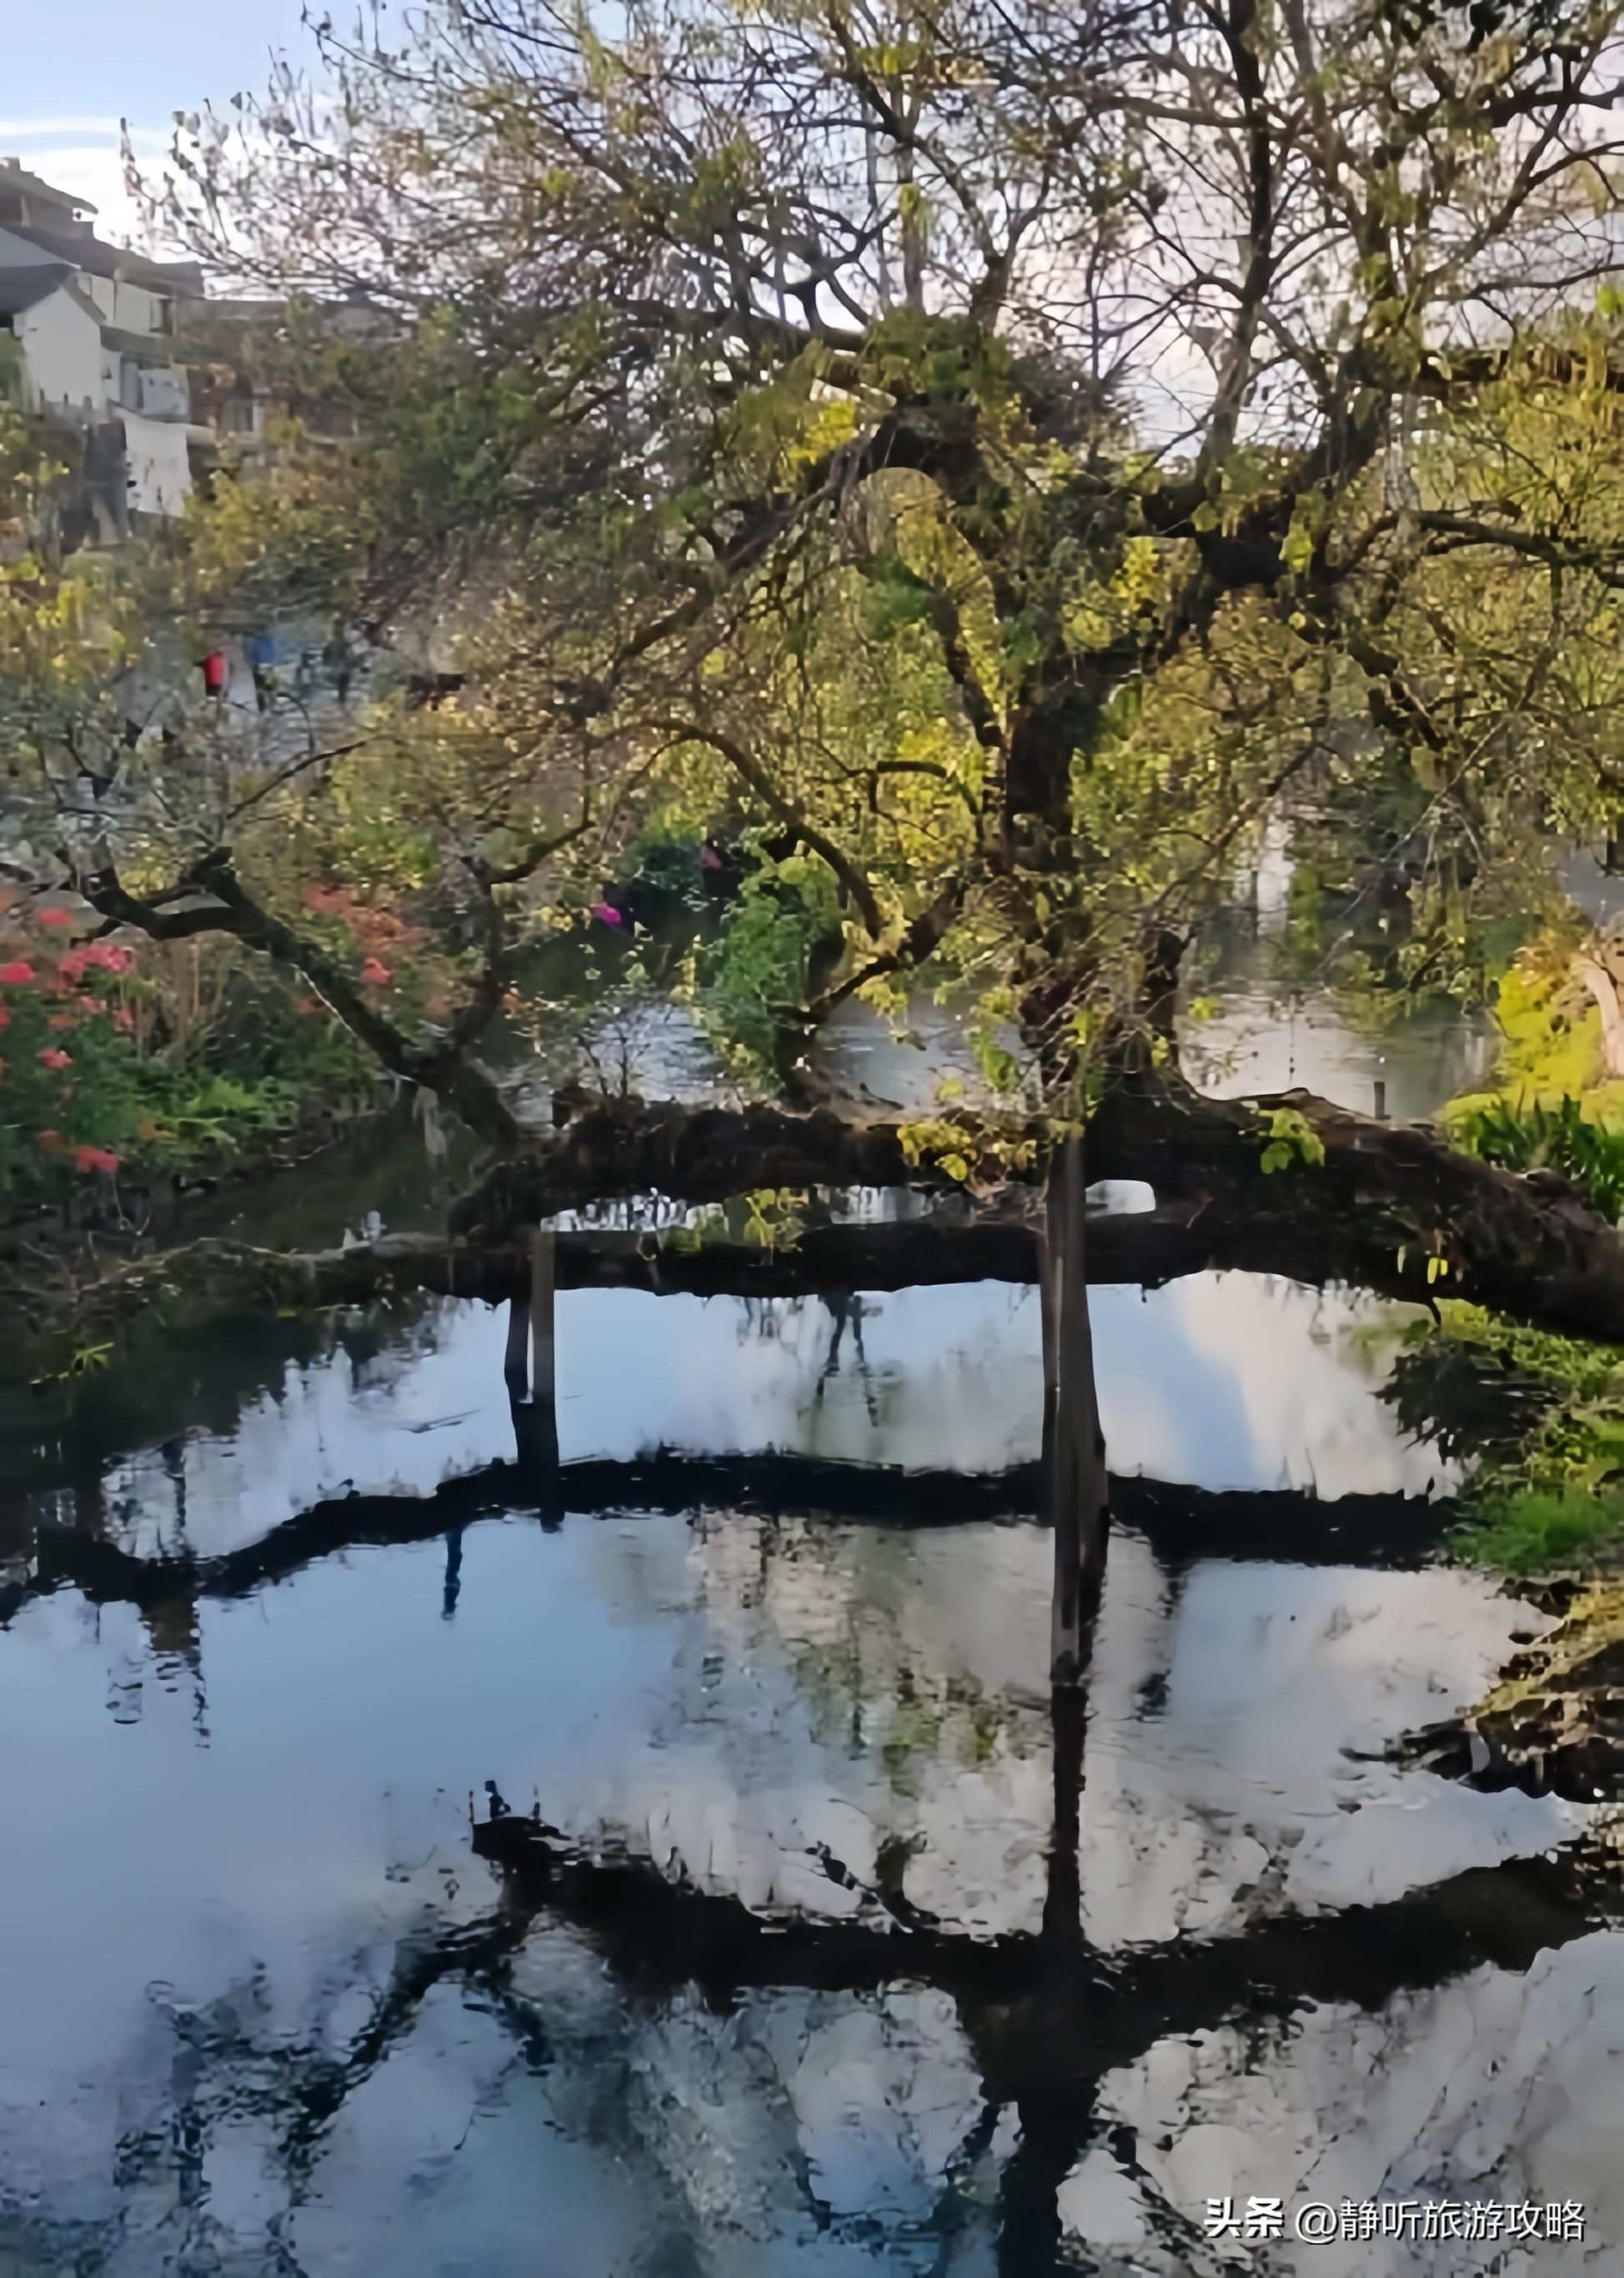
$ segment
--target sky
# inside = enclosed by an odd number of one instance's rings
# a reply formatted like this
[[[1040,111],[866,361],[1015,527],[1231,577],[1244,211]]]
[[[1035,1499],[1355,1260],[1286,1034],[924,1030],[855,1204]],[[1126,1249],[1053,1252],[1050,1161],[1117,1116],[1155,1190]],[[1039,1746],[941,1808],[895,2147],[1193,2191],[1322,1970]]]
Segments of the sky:
[[[120,118],[130,120],[139,157],[159,158],[169,141],[174,111],[195,109],[207,98],[220,108],[240,89],[263,90],[271,52],[280,48],[300,59],[312,51],[301,23],[301,0],[149,0],[141,7],[124,0],[76,0],[59,10],[23,0],[0,0],[0,156],[18,156],[27,168],[96,204],[100,233],[118,241],[140,233],[124,189],[118,152]]]

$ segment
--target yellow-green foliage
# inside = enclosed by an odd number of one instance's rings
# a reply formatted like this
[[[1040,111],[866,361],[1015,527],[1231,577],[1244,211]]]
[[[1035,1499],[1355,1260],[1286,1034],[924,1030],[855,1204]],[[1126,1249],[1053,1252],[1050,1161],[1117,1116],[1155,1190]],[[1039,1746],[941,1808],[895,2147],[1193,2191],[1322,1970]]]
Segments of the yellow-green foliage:
[[[1588,996],[1575,997],[1567,967],[1525,956],[1503,978],[1497,996],[1496,1020],[1502,1039],[1500,1067],[1504,1089],[1527,1091],[1535,1096],[1581,1096],[1600,1084],[1604,1073],[1599,1009]]]
[[[1454,1097],[1442,1112],[1445,1127],[1459,1137],[1480,1115],[1497,1106],[1548,1108],[1567,1098],[1576,1100],[1585,1119],[1610,1128],[1624,1128],[1624,1082],[1606,1077],[1599,1008],[1574,976],[1568,944],[1544,941],[1526,951],[1500,979],[1493,1013],[1501,1042],[1493,1089]]]
[[[1324,1164],[1325,1147],[1315,1129],[1300,1112],[1282,1107],[1272,1112],[1266,1128],[1266,1141],[1260,1158],[1262,1172],[1271,1173],[1298,1166],[1312,1168]]]

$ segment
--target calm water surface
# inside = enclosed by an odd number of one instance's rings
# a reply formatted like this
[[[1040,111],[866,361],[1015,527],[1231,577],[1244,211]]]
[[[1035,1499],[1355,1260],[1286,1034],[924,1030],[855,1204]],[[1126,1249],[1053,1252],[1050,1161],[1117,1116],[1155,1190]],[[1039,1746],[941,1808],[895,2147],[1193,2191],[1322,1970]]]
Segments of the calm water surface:
[[[419,1307],[278,1351],[273,1339],[155,1340],[124,1387],[91,1382],[69,1433],[10,1419],[0,1628],[0,2271],[24,2273],[560,2274],[558,2278],[1201,2271],[1225,2266],[1201,2232],[1208,2194],[1586,2198],[1599,2237],[1624,2238],[1605,2089],[1624,2014],[1620,1940],[1530,1930],[1513,1964],[1487,1962],[1452,1927],[1463,1870],[1498,1869],[1505,1921],[1520,1922],[1519,1868],[1578,1831],[1571,1807],[1472,1794],[1379,1761],[1384,1741],[1475,1693],[1532,1613],[1427,1557],[1444,1520],[1419,1498],[1450,1483],[1378,1403],[1368,1308],[1245,1277],[1201,1277],[1156,1295],[1096,1293],[1102,1404],[1123,1502],[1088,1699],[1074,1918],[1038,1995],[908,1976],[878,1991],[790,1983],[708,1998],[631,1969],[582,1907],[522,1906],[469,1851],[469,1795],[485,1781],[590,1846],[614,1842],[696,1888],[838,1920],[866,1911],[819,1856],[978,1941],[1037,1936],[1055,1890],[1056,1743],[1046,1684],[1049,1542],[1028,1514],[1040,1395],[1035,1303],[992,1286],[868,1300],[836,1329],[827,1310],[577,1292],[559,1301],[563,1514],[525,1507],[499,1371],[502,1321],[477,1308]],[[63,1528],[169,1565],[162,1591],[42,1586]],[[793,1507],[767,1450],[908,1469],[843,1513],[833,1468]],[[1485,2267],[1379,2244],[1312,2250],[1312,2272]],[[1369,1548],[1399,1511],[1413,1548],[1384,1567]],[[1232,2267],[1292,2269],[1291,2250],[1247,2248]],[[161,1445],[118,1420],[165,1404]],[[1007,1474],[976,1516],[958,1482]],[[424,1506],[442,1480],[483,1477],[486,1488]],[[633,1466],[661,1446],[721,1463]]]
[[[1374,1112],[1377,1082],[1384,1087],[1385,1113],[1400,1121],[1431,1117],[1452,1097],[1489,1082],[1498,1045],[1490,1020],[1442,1005],[1425,1004],[1377,1030],[1355,1028],[1326,986],[1287,985],[1271,961],[1269,936],[1242,929],[1225,945],[1216,971],[1200,984],[1210,1016],[1180,1022],[1180,1059],[1183,1071],[1198,1088],[1221,1097],[1241,1097],[1297,1086],[1367,1114]],[[868,1008],[851,999],[831,1019],[819,1049],[820,1063],[842,1093],[859,1084],[879,1101],[919,1112],[934,1101],[943,1073],[956,1076],[972,1097],[980,1082],[957,1016],[927,998],[911,1007],[908,1028],[899,1036]]]
[[[1381,1314],[1365,1303],[1237,1274],[1094,1296],[1101,1398],[1120,1505],[1082,1737],[1079,1843],[1076,1732],[1054,1724],[1046,1682],[1050,1542],[1033,1517],[1041,1395],[1035,1299],[993,1286],[793,1307],[582,1291],[559,1300],[561,1494],[525,1488],[502,1380],[500,1317],[422,1301],[333,1324],[236,1318],[154,1332],[121,1369],[46,1395],[0,1394],[0,2275],[565,2278],[1044,2278],[1047,2273],[1534,2271],[1619,2267],[1624,2200],[1606,2115],[1624,2019],[1624,1943],[1527,1880],[1585,1817],[1562,1804],[1477,1795],[1386,1764],[1385,1742],[1474,1697],[1538,1615],[1438,1562],[1452,1476],[1381,1403]],[[862,1991],[786,1959],[783,1983],[696,1989],[608,1934],[588,1904],[524,1900],[472,1854],[469,1803],[486,1780],[586,1846],[654,1861],[673,1884],[830,1924],[927,1909],[941,1956]],[[1475,1032],[1423,1021],[1371,1043],[1310,1003],[1288,1020],[1240,974],[1201,1041],[1202,1079],[1219,1090],[1300,1081],[1359,1107],[1384,1069],[1393,1112],[1425,1113],[1482,1071]],[[1202,2233],[1206,2198],[1584,2198],[1590,2248],[1215,2246]],[[385,1135],[375,1154],[218,1204],[217,1218],[263,1242],[326,1242],[378,1219],[423,1219],[459,1175]],[[911,1105],[929,1096],[946,1049],[933,1014],[900,1046],[853,1007],[835,1043],[842,1075]],[[705,1074],[687,1035],[632,1021],[621,1057],[656,1089]],[[1018,1961],[1010,1983],[961,1967],[964,1939]]]

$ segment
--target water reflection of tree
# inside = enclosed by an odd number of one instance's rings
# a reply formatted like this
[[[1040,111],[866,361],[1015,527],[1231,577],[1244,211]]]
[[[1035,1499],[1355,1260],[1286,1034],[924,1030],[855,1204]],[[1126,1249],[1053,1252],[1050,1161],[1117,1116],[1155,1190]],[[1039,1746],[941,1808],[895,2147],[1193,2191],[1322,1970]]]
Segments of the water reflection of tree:
[[[389,1354],[402,1372],[435,1350],[463,1308],[417,1292],[402,1293],[385,1309],[316,1315],[272,1312],[262,1306],[223,1311],[214,1303],[191,1318],[167,1304],[160,1292],[105,1367],[86,1374],[49,1377],[38,1386],[27,1380],[38,1362],[20,1339],[0,1358],[0,1479],[27,1479],[27,1494],[0,1502],[0,1557],[6,1556],[11,1537],[38,1520],[53,1492],[65,1489],[82,1499],[88,1513],[120,1472],[126,1449],[163,1447],[166,1470],[173,1464],[169,1451],[235,1436],[246,1411],[260,1402],[282,1399],[290,1380],[342,1361],[358,1373]]]
[[[858,1749],[883,1767],[895,1793],[918,1800],[926,1766],[984,1769],[1006,1754],[1026,1759],[1048,1747],[1043,1711],[1033,1696],[1021,1702],[990,1691],[972,1670],[949,1665],[949,1640],[919,1631],[923,1605],[919,1592],[919,1537],[903,1529],[866,1528],[793,1518],[766,1521],[744,1512],[697,1517],[692,1533],[707,1620],[753,1655],[776,1650],[791,1673],[814,1740],[842,1754]],[[975,1532],[977,1588],[1007,1590],[1034,1584],[1047,1551],[1033,1532],[985,1529]]]
[[[851,1338],[853,1363],[870,1425],[878,1429],[881,1418],[873,1376],[865,1349],[862,1323],[871,1309],[860,1293],[829,1295],[820,1301],[828,1313],[831,1327],[829,1348],[814,1395],[814,1405],[822,1406],[826,1385],[840,1374],[842,1345],[848,1330]]]
[[[602,2139],[628,2172],[689,2205],[693,2268],[721,2189],[703,2170],[728,2166],[727,2143],[690,2125],[681,2101],[648,2090],[652,2066],[671,2075],[684,2049],[707,2076],[710,2106],[725,2113],[743,2084],[764,2088],[773,2122],[757,2153],[793,2184],[798,2220],[888,2258],[921,2249],[920,2270],[944,2271],[967,2236],[994,2252],[1003,2278],[1036,2278],[1064,2266],[1063,2189],[1092,2144],[1134,2177],[1150,2223],[1179,2268],[1199,2269],[1201,2247],[1184,2216],[1157,2198],[1131,2136],[1102,2108],[1101,2083],[1163,2039],[1210,2031],[1242,2015],[1258,2034],[1305,2002],[1383,2002],[1398,1984],[1426,1983],[1577,1935],[1590,1919],[1556,1871],[1525,1888],[1506,1874],[1463,1878],[1420,1898],[1323,1922],[1255,1921],[1228,1939],[1184,1940],[1107,1956],[1084,1938],[1079,1847],[1086,1702],[1064,1687],[1051,1700],[1052,1837],[1038,1930],[988,1938],[925,1915],[904,1888],[905,1850],[881,1851],[852,1920],[760,1920],[736,1899],[667,1882],[648,1861],[579,1854],[527,1833],[531,1859],[486,1830],[483,1844],[514,1869],[507,1901],[486,1922],[403,1939],[359,2030],[338,2030],[338,1993],[367,1980],[364,1955],[337,1974],[298,2034],[278,2031],[254,1981],[202,2010],[165,2013],[173,2052],[159,2116],[128,2132],[120,2177],[131,2198],[172,2191],[186,2249],[213,2244],[203,2188],[210,2144],[248,2114],[270,2146],[291,2209],[309,2200],[339,2117],[418,2026],[425,2002],[443,1985],[477,2004],[510,2041],[515,2070],[572,2064],[615,2086],[591,2101],[623,2115]],[[949,2005],[971,2092],[963,2135],[941,2162],[942,2187],[929,2213],[901,2228],[873,2210],[839,2218],[819,2198],[776,2047],[820,2017],[861,2013],[897,2044],[910,2030],[905,2006],[923,1987]],[[797,1525],[713,1534],[756,1567],[755,1615],[777,1626],[796,1663],[801,1693],[828,1697],[830,1736],[843,1735],[853,1710],[882,1702],[894,1720],[878,1752],[891,1771],[973,1760],[990,1743],[981,1688],[940,1670],[904,1632],[905,1592],[887,1606],[867,1571],[853,1587],[850,1537],[837,1579],[832,1540]],[[599,1954],[621,1993],[615,2031],[575,2035],[515,1968],[537,1921],[563,1923]],[[786,1577],[827,1611],[836,1578],[846,1590],[830,1639],[798,1640],[774,1586]],[[222,1586],[255,1587],[281,1556],[332,1547],[322,1520],[276,1552],[216,1563]],[[989,1737],[1033,1758],[1046,1744],[1036,1716],[1009,1714]],[[334,1521],[359,1540],[368,1515],[347,1505]],[[427,1511],[423,1531],[441,1533],[457,1500]],[[850,1892],[841,1861],[824,1857],[831,1881]],[[139,1601],[157,1634],[161,1597]]]
[[[945,2160],[928,2213],[896,2224],[874,2209],[839,2212],[821,2196],[797,2123],[793,2083],[800,2060],[856,2008],[833,1994],[752,1994],[729,2011],[675,1995],[652,2004],[631,1986],[606,2011],[554,1999],[525,1951],[534,1923],[528,1907],[507,1906],[481,1922],[405,1938],[362,2027],[345,2036],[337,2019],[373,1973],[374,1952],[363,1947],[333,1966],[297,2031],[278,2029],[271,1986],[255,1972],[197,2008],[161,2002],[140,2058],[149,2099],[120,2137],[114,2179],[121,2198],[119,2233],[162,2234],[172,2267],[234,2268],[246,2251],[255,2271],[298,2274],[298,2213],[327,2196],[323,2173],[347,2112],[386,2063],[409,2052],[429,2003],[446,1995],[487,2019],[500,2039],[473,2083],[469,2125],[532,2081],[538,2124],[587,2144],[602,2158],[603,2186],[644,2206],[649,2249],[634,2268],[666,2278],[729,2270],[752,2278],[761,2255],[795,2237],[883,2252],[889,2242],[906,2258],[891,2267],[937,2268],[934,2245],[988,2221],[994,2201],[965,2198],[960,2154]],[[278,2190],[256,2250],[226,2230],[211,2210],[208,2178],[212,2159],[247,2126]],[[902,2049],[912,2040],[904,1996],[894,2018],[881,2002],[874,2014],[881,2040]],[[983,2138],[988,2122],[964,2064],[949,2053],[946,2062]],[[477,2233],[461,2243],[473,2267],[483,2248]],[[113,2243],[105,2236],[76,2244],[104,2257]]]
[[[607,2185],[638,2196],[681,2250],[661,2270],[763,2268],[767,2244],[797,2233],[924,2274],[978,2241],[1003,2278],[1041,2278],[1069,2267],[1061,2194],[1092,2145],[1132,2180],[1164,2267],[1188,2273],[1210,2267],[1188,2218],[1165,2202],[1101,2087],[1162,2038],[1204,2036],[1243,2062],[1244,2045],[1216,2030],[1239,2013],[1267,2036],[1303,2002],[1377,2004],[1404,1987],[1469,1974],[1486,1959],[1522,1963],[1590,1920],[1540,1865],[1462,1878],[1344,1921],[1270,1925],[1242,1938],[1174,1942],[1124,1964],[1093,1953],[1077,1918],[1082,1704],[1073,1697],[1057,1708],[1054,1748],[1056,1823],[1043,1923],[1035,1938],[987,1942],[939,1929],[789,1932],[753,1949],[750,1938],[711,1937],[696,1976],[694,1906],[704,1902],[635,1868],[618,1902],[606,1897],[614,1869],[584,1867],[548,1897],[520,1877],[494,1913],[462,1925],[428,1921],[402,1938],[380,1984],[373,1948],[332,1964],[309,2014],[291,2034],[263,1977],[251,1976],[205,2006],[164,2003],[154,2024],[166,2051],[142,2052],[154,2102],[133,2117],[119,2146],[128,2224],[162,2228],[176,2267],[206,2266],[225,2243],[206,2197],[210,2155],[247,2124],[280,2185],[257,2271],[296,2270],[296,2211],[321,2195],[335,2128],[381,2067],[409,2045],[426,2004],[443,1991],[490,2021],[508,2053],[496,2051],[476,2089],[476,2112],[519,2083],[576,2083],[563,2108],[542,2084],[538,2120],[568,2126],[599,2148]],[[917,2101],[905,2100],[899,2142],[925,2160],[904,2111],[958,2112],[924,2206],[831,2208],[795,2104],[794,2071],[842,2017],[872,2018],[873,2047],[897,2052]],[[558,1957],[534,1945],[549,1921],[596,1950],[619,1989],[607,2008],[552,1997]],[[922,2037],[915,1997],[890,1987],[945,1983],[957,2026],[946,2041],[933,2025]],[[856,1967],[825,1971],[820,1952],[845,1940]],[[889,1937],[896,1958],[872,1984],[873,1938]],[[341,2026],[359,1985],[373,1985],[360,2026]]]
[[[874,1888],[849,1923],[782,1920],[768,1929],[725,1892],[711,1900],[612,1851],[536,1879],[516,1872],[507,1904],[471,1925],[433,1921],[398,1944],[381,1984],[368,1950],[329,1970],[313,2011],[291,2035],[275,2022],[266,1988],[251,1980],[202,2010],[164,2009],[166,2059],[143,2068],[157,2102],[130,2127],[121,2173],[132,2206],[171,2205],[177,2242],[202,2259],[217,2243],[201,2188],[214,2145],[247,2123],[268,2148],[288,2210],[312,2199],[341,2118],[392,2053],[407,2048],[436,1989],[481,2010],[508,2045],[484,2098],[538,2068],[573,2068],[599,2085],[575,2121],[602,2150],[616,2189],[646,2191],[651,2207],[681,2210],[682,2269],[726,2269],[711,2244],[719,2209],[752,2221],[733,2267],[755,2278],[774,2223],[868,2251],[891,2269],[947,2272],[972,2245],[1007,2278],[1040,2278],[1067,2265],[1062,2190],[1091,2149],[1128,2175],[1169,2269],[1201,2271],[1202,2246],[1147,2177],[1155,2167],[1116,2116],[1111,2085],[1161,2041],[1222,2032],[1239,2067],[1247,2031],[1263,2045],[1307,2004],[1383,2005],[1397,1988],[1458,1977],[1487,1960],[1521,1968],[1537,1950],[1580,1934],[1591,1917],[1554,1867],[1490,1871],[1386,1907],[1316,1922],[1274,1919],[1227,1937],[1105,1955],[1087,1944],[1080,1921],[1083,1699],[1062,1691],[1052,1706],[1053,1832],[1041,1918],[1035,1934],[989,1938],[897,1912],[895,1891]],[[870,2020],[875,2047],[896,2051],[923,2103],[964,2098],[963,2133],[940,2158],[939,2186],[926,2213],[830,2209],[792,2095],[794,2052],[849,2015]],[[616,1990],[614,2023],[583,2026],[528,1960],[538,1933],[583,1942]],[[937,1989],[953,2022],[950,2042],[920,2042],[917,1989]],[[865,1681],[883,1682],[898,1633],[888,1619],[864,1666]],[[286,2224],[267,2244],[260,2269],[294,2270]],[[789,2197],[745,2205],[758,2176],[771,2173]],[[355,2027],[339,2004],[371,1983],[366,2018]],[[733,2114],[750,2108],[763,2114],[756,2135],[732,2133]]]
[[[792,1345],[792,1331],[806,1330],[816,1336],[820,1317],[827,1323],[827,1341],[804,1414],[815,1415],[825,1408],[827,1387],[849,1372],[857,1385],[870,1426],[880,1433],[892,1419],[899,1380],[895,1370],[877,1372],[866,1356],[863,1325],[882,1310],[858,1293],[833,1293],[813,1298],[739,1299],[738,1335],[740,1343]],[[850,1340],[850,1363],[844,1349]]]

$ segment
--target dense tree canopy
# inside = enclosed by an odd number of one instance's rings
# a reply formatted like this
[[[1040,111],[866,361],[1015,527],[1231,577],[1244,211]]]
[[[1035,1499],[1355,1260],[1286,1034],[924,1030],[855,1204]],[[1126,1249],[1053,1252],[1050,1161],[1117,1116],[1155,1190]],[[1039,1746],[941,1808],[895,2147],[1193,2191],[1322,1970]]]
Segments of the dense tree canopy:
[[[1616,717],[1621,508],[1615,347],[1617,11],[1592,5],[1147,4],[642,6],[595,18],[527,0],[441,0],[400,26],[322,32],[312,74],[285,66],[266,102],[183,124],[154,210],[223,279],[294,296],[282,351],[354,409],[358,441],[347,455],[286,453],[270,487],[219,482],[188,543],[197,622],[235,588],[313,600],[385,637],[411,618],[456,641],[476,695],[461,710],[330,762],[312,745],[271,795],[259,780],[175,833],[172,778],[92,842],[61,832],[68,868],[109,918],[157,930],[223,924],[302,967],[396,1072],[445,1088],[507,982],[511,936],[545,906],[584,900],[618,835],[659,823],[740,832],[836,906],[843,943],[802,990],[812,1018],[857,990],[885,1002],[919,973],[974,990],[983,1037],[1012,1022],[1026,1066],[1053,1079],[1163,1051],[1174,973],[1272,817],[1348,899],[1379,886],[1407,913],[1388,982],[1467,988],[1482,963],[1482,920],[1552,898],[1552,849],[1605,825],[1624,791]],[[287,888],[244,849],[251,819],[340,879],[333,783],[356,812],[412,813],[464,930],[488,943],[466,1012],[424,1041],[383,1033],[366,995],[288,936]],[[363,327],[301,325],[309,306],[365,303]]]

